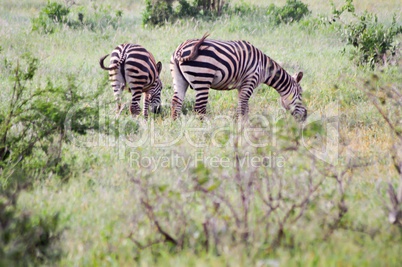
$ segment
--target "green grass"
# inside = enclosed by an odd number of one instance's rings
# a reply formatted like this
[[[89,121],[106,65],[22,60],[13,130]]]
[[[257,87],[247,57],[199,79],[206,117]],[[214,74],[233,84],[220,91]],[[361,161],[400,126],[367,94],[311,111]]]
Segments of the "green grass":
[[[124,15],[117,29],[109,27],[100,31],[61,29],[54,34],[48,35],[30,31],[32,19],[48,1],[32,0],[10,1],[0,0],[0,29],[1,63],[6,59],[16,61],[25,53],[30,53],[39,59],[39,68],[34,83],[37,87],[43,86],[47,79],[63,85],[67,84],[66,75],[73,75],[83,94],[96,91],[100,86],[104,93],[90,105],[100,105],[102,115],[114,118],[113,92],[109,85],[105,86],[107,75],[98,65],[99,58],[111,52],[116,45],[125,42],[139,43],[148,49],[163,66],[161,78],[164,85],[162,96],[163,112],[146,123],[141,119],[135,121],[125,112],[109,128],[111,133],[113,126],[125,135],[120,140],[111,134],[91,133],[64,144],[63,157],[67,162],[74,162],[71,176],[66,182],[53,174],[35,181],[32,189],[24,191],[18,202],[21,210],[37,215],[60,214],[61,226],[64,230],[60,242],[63,254],[58,265],[63,266],[336,266],[398,266],[402,249],[401,232],[394,226],[389,225],[382,204],[383,195],[378,194],[377,187],[397,178],[387,153],[393,140],[383,121],[361,91],[373,73],[367,69],[357,67],[341,52],[345,45],[333,27],[310,25],[306,22],[274,27],[264,22],[265,16],[261,14],[251,17],[223,16],[214,21],[182,20],[157,28],[142,28],[141,13],[144,8],[144,1],[102,1],[103,5],[122,10]],[[304,77],[301,83],[304,90],[304,99],[310,114],[326,112],[331,104],[338,108],[340,140],[339,160],[363,158],[374,161],[368,166],[358,168],[347,174],[351,179],[345,198],[349,210],[341,225],[326,239],[322,238],[327,223],[336,217],[337,211],[331,205],[339,199],[335,180],[327,178],[317,194],[317,198],[300,221],[287,227],[287,242],[273,249],[259,238],[268,233],[257,220],[263,217],[263,204],[253,198],[250,225],[254,232],[253,245],[249,251],[226,236],[224,227],[220,225],[222,236],[219,253],[200,251],[195,235],[202,235],[202,224],[211,213],[211,201],[189,191],[197,177],[210,177],[209,185],[224,180],[219,188],[240,209],[239,192],[234,183],[235,172],[234,144],[236,124],[233,119],[237,105],[237,91],[222,92],[211,90],[206,121],[202,122],[194,118],[192,110],[195,97],[194,91],[188,90],[184,106],[185,114],[177,121],[170,120],[170,103],[173,91],[169,67],[170,56],[177,46],[186,39],[201,37],[207,31],[211,38],[226,40],[246,39],[278,62],[291,74],[303,70]],[[294,152],[281,149],[290,141],[280,137],[294,130],[293,118],[281,110],[276,91],[262,84],[250,99],[250,116],[265,115],[268,121],[268,134],[245,138],[238,151],[242,155],[283,157],[286,166],[278,171],[291,197],[301,197],[305,184],[298,185],[298,179],[305,179],[308,170],[321,167],[307,155],[307,150]],[[180,224],[177,213],[182,208],[190,225],[188,231],[192,233],[188,246],[179,252],[164,243],[142,250],[130,239],[130,235],[144,243],[150,238],[158,238],[154,225],[149,222],[140,200],[143,193],[133,179],[149,182],[148,193],[152,195],[155,188],[167,188],[160,196],[158,214],[166,227],[173,232]],[[366,9],[379,15],[380,21],[391,22],[390,13],[396,13],[401,24],[400,1],[390,0],[383,2],[365,0],[355,4],[358,12]],[[378,86],[402,84],[402,72],[399,66],[389,66],[375,72],[379,75]],[[0,69],[0,108],[4,108],[10,98],[11,83],[2,63]],[[314,16],[331,13],[329,2],[314,0],[306,1]],[[242,168],[242,176],[245,180],[256,172],[262,177],[274,177],[273,169],[247,167]],[[254,149],[246,141],[255,138],[270,144],[266,148]],[[228,165],[214,166],[213,156],[228,160]],[[204,158],[205,169],[197,169],[196,157],[201,154]],[[274,1],[246,1],[264,8]],[[81,6],[91,7],[94,1],[78,1]],[[278,119],[285,121],[277,129],[272,122]],[[167,159],[164,164],[150,161]],[[316,172],[315,179],[326,176]],[[124,101],[129,101],[129,94],[125,93]],[[273,2],[279,6],[286,0]],[[190,162],[172,161],[179,158]],[[336,5],[341,5],[343,1],[335,1]]]

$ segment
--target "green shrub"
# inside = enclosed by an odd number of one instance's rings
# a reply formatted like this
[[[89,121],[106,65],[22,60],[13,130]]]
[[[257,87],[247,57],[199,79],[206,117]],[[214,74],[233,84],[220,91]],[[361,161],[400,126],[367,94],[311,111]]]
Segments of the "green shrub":
[[[199,11],[202,16],[220,16],[224,10],[228,11],[227,10],[228,5],[222,0],[195,0],[193,4]]]
[[[390,138],[391,142],[387,151],[391,156],[393,168],[396,172],[399,179],[391,180],[385,185],[385,182],[382,190],[378,191],[386,201],[383,202],[383,208],[387,215],[389,223],[393,224],[399,227],[399,230],[402,230],[402,155],[402,123],[401,125],[402,117],[402,84],[389,84],[379,87],[379,81],[383,77],[375,75],[372,75],[371,79],[366,81],[360,88],[367,97],[383,120],[383,127],[388,129],[392,138]],[[401,67],[398,71],[402,71]]]
[[[61,255],[60,250],[56,245],[61,233],[59,229],[59,218],[58,214],[53,215],[46,217],[34,217],[27,213],[17,211],[17,198],[21,188],[14,189],[10,188],[0,190],[0,266],[36,266],[42,263],[47,263],[56,262]]]
[[[272,3],[269,7],[267,13],[269,16],[271,21],[275,24],[286,23],[291,23],[295,21],[300,21],[304,16],[308,15],[312,12],[308,10],[308,6],[302,2],[298,0],[287,0],[286,4],[282,7],[278,7]]]
[[[87,9],[81,6],[74,8],[74,5],[67,7],[57,3],[48,1],[47,5],[41,10],[38,17],[32,19],[32,31],[36,31],[48,34],[53,33],[63,25],[73,29],[78,29],[87,28],[93,31],[102,30],[111,25],[115,30],[116,29],[122,15],[122,10],[113,11],[110,5],[108,6],[93,4],[92,9]],[[76,15],[76,18],[68,17],[68,15]]]
[[[17,205],[19,193],[29,187],[33,182],[32,176],[38,172],[38,165],[32,166],[33,156],[38,150],[45,151],[44,159],[52,159],[54,154],[45,148],[56,134],[60,133],[60,116],[58,109],[47,105],[50,117],[44,121],[43,114],[38,114],[38,105],[45,105],[51,98],[51,94],[40,90],[30,93],[31,83],[35,76],[39,63],[37,59],[28,54],[21,56],[21,62],[4,59],[5,70],[9,72],[9,81],[14,85],[10,91],[11,95],[7,107],[0,111],[0,250],[0,266],[36,266],[44,263],[52,265],[58,260],[61,254],[57,244],[61,231],[59,227],[59,218],[58,214],[41,217],[33,216],[26,212],[19,211]],[[51,171],[52,167],[49,160],[44,160]],[[47,158],[46,151],[49,155]]]
[[[53,2],[48,1],[48,3],[46,7],[41,11],[41,13],[46,14],[48,18],[57,23],[65,23],[67,20],[67,14],[68,16],[70,10],[66,7],[64,7],[60,4]]]
[[[345,4],[338,10],[333,2],[331,0],[332,13],[334,16],[334,18],[339,19],[342,13],[346,11],[352,13],[356,12],[355,11],[355,8],[353,4],[353,0],[345,0]]]
[[[179,4],[176,11],[176,16],[180,18],[187,17],[196,17],[198,14],[199,16],[199,10],[196,5],[191,5],[190,3],[185,0],[178,0]]]
[[[236,3],[232,9],[232,13],[240,15],[250,14],[254,13],[259,9],[255,6],[245,2],[243,0],[239,3]]]
[[[106,6],[101,4],[99,5],[94,3],[91,9],[86,9],[83,7],[77,7],[78,12],[77,16],[78,20],[75,20],[69,23],[69,27],[73,27],[73,23],[75,25],[74,28],[87,28],[92,31],[103,30],[110,26],[114,29],[117,29],[123,13],[121,10],[113,10],[111,6],[109,5]]]
[[[353,0],[347,0],[344,6],[342,6],[338,11],[333,4],[333,12],[334,18],[331,20],[336,22],[340,20],[340,16],[346,11],[353,15],[353,19],[351,22],[339,24],[339,30],[341,35],[346,41],[347,45],[352,45],[354,49],[351,54],[351,58],[356,61],[357,65],[367,65],[373,70],[376,64],[385,64],[395,56],[398,50],[399,45],[395,40],[398,34],[402,33],[402,26],[397,24],[396,16],[394,15],[391,25],[388,26],[378,21],[377,15],[366,11],[361,15],[356,15]]]
[[[190,17],[209,18],[219,16],[224,12],[228,10],[228,5],[224,1],[216,0],[218,1],[204,0],[196,0],[192,3],[187,0],[178,0],[178,5],[174,10],[173,6],[173,2],[176,0],[145,0],[146,7],[142,15],[142,21],[143,25],[150,25],[152,26],[163,25],[167,22],[171,22],[177,19],[189,18]]]
[[[355,49],[354,53],[352,53],[352,58],[355,59],[358,65],[368,65],[373,69],[376,64],[386,64],[389,59],[395,56],[398,49],[398,45],[395,41],[396,36],[402,32],[402,26],[397,25],[395,15],[391,25],[389,26],[379,23],[376,15],[366,12],[361,16],[357,17],[358,21],[345,25],[343,36],[346,40],[348,45],[352,45]]]
[[[166,22],[170,20],[174,17],[174,11],[173,13],[172,3],[167,1],[162,0],[158,0],[154,2],[151,1],[153,0],[147,0],[145,1],[146,5],[146,8],[142,15],[142,19],[143,25],[148,25],[146,24],[155,25],[162,25]]]
[[[83,96],[79,94],[79,88],[75,83],[77,77],[68,77],[67,86],[55,85],[49,80],[44,88],[30,89],[35,87],[32,82],[38,67],[38,60],[28,54],[21,57],[22,61],[13,65],[12,61],[6,60],[5,65],[12,83],[7,107],[0,111],[0,170],[0,181],[3,186],[8,186],[22,177],[29,181],[39,176],[45,177],[52,173],[67,179],[69,174],[66,169],[65,161],[61,167],[62,159],[62,153],[63,143],[67,142],[70,134],[84,134],[89,130],[99,130],[98,119],[98,107],[92,107],[84,104],[92,101],[98,95]],[[70,122],[67,128],[66,121]]]
[[[58,25],[67,23],[67,15],[69,14],[70,10],[60,4],[53,2],[48,1],[47,5],[40,11],[38,18],[32,19],[32,31],[41,31],[45,33],[53,33]]]

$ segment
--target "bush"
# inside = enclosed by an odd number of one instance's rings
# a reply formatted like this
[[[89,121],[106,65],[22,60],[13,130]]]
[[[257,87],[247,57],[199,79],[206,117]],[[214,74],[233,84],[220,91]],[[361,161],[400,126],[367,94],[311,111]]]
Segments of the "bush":
[[[227,10],[228,5],[224,3],[224,1],[197,0],[192,3],[186,0],[178,0],[178,4],[175,10],[173,7],[173,2],[176,0],[145,0],[146,8],[142,14],[142,21],[143,25],[159,26],[164,24],[169,21],[173,21],[177,19],[192,17],[197,17],[208,18],[221,15],[223,11]]]
[[[59,99],[53,97],[51,88],[30,92],[31,84],[39,64],[38,60],[28,54],[24,54],[21,62],[5,60],[5,70],[9,72],[9,80],[13,83],[7,107],[0,111],[0,266],[34,266],[44,263],[48,264],[58,260],[60,252],[56,245],[61,232],[59,228],[59,218],[58,214],[41,217],[35,217],[26,212],[20,212],[17,207],[18,197],[21,191],[29,187],[33,182],[33,176],[46,166],[52,171],[57,162],[52,162],[55,158],[53,153],[45,147],[53,144],[52,139],[62,132],[61,113],[58,103]],[[44,152],[43,165],[33,164],[33,162],[40,160],[33,155],[39,151]],[[58,96],[62,99],[65,98],[65,91],[62,96]]]
[[[179,0],[179,5],[177,8],[176,13],[177,17],[181,18],[184,17],[196,17],[199,13],[199,11],[197,7],[191,4],[185,0]]]
[[[220,16],[222,13],[222,11],[227,9],[227,4],[225,4],[225,1],[221,0],[195,0],[193,6],[194,6],[200,10],[200,14],[204,16]]]
[[[115,30],[122,15],[122,10],[113,11],[110,6],[97,5],[95,4],[92,6],[93,10],[88,10],[82,7],[73,8],[73,4],[67,7],[57,3],[48,1],[47,5],[39,12],[39,17],[32,19],[32,31],[36,31],[48,34],[53,33],[63,25],[75,29],[87,28],[93,31],[101,30],[111,25]],[[76,14],[76,19],[67,16],[70,14]]]
[[[267,13],[269,15],[270,19],[273,23],[277,25],[281,23],[287,23],[285,24],[291,23],[295,21],[300,21],[304,16],[308,15],[312,12],[308,10],[308,6],[302,2],[298,0],[287,0],[286,4],[282,7],[278,7],[272,3],[269,7]]]
[[[361,89],[376,109],[378,113],[383,119],[384,128],[388,128],[392,138],[390,138],[391,142],[388,151],[393,164],[392,170],[393,168],[399,179],[392,180],[383,186],[382,196],[383,198],[383,208],[388,216],[388,221],[392,224],[397,225],[402,231],[402,124],[402,86],[399,84],[392,84],[380,87],[378,87],[378,81],[381,77],[373,75],[371,79],[365,82]]]
[[[250,4],[243,1],[239,2],[241,3],[236,3],[231,11],[235,14],[241,15],[250,14],[256,13],[258,10],[259,9],[255,6]]]
[[[136,186],[133,190],[136,201],[143,209],[135,211],[131,238],[138,248],[138,257],[148,248],[157,254],[162,246],[171,251],[184,251],[194,253],[209,253],[219,255],[223,253],[227,247],[235,247],[253,257],[262,251],[274,251],[280,247],[296,247],[295,236],[306,228],[313,222],[318,221],[320,232],[315,238],[327,238],[346,221],[347,205],[345,198],[349,179],[343,170],[354,172],[348,162],[339,167],[317,161],[314,155],[310,153],[302,146],[298,145],[300,141],[299,127],[295,124],[287,123],[284,118],[274,123],[281,129],[276,144],[262,148],[253,147],[241,141],[241,130],[233,136],[233,148],[228,151],[227,162],[231,162],[230,167],[217,168],[201,162],[197,163],[183,175],[179,175],[180,182],[161,180],[159,173],[173,177],[169,172],[176,172],[172,169],[155,169],[156,173],[145,171],[141,171],[141,177],[134,174],[132,180]],[[326,130],[320,125],[304,128],[304,133],[311,137],[319,135]],[[281,155],[287,159],[288,168],[272,161],[269,155]],[[267,140],[267,131],[252,133],[252,140]],[[244,164],[251,155],[263,159],[257,164]],[[259,120],[247,122],[254,127],[265,127]],[[228,140],[231,138],[227,135],[223,139]],[[332,208],[328,209],[329,201]]]
[[[11,185],[21,177],[25,177],[26,181],[31,180],[39,175],[46,176],[50,173],[58,174],[63,178],[68,177],[69,172],[63,171],[66,167],[61,168],[63,143],[67,141],[69,133],[84,134],[90,129],[100,129],[96,119],[98,108],[86,107],[83,103],[92,101],[98,95],[84,96],[79,95],[79,89],[74,82],[77,77],[69,77],[67,86],[56,86],[49,80],[44,88],[39,88],[32,91],[29,88],[36,88],[32,83],[38,67],[38,60],[28,54],[21,57],[23,61],[19,62],[14,66],[11,61],[5,60],[7,70],[13,83],[10,93],[9,105],[0,111],[0,180],[3,186]],[[72,122],[67,130],[65,123],[68,119]],[[75,114],[70,114],[73,109]]]
[[[67,15],[69,14],[70,10],[60,4],[53,2],[48,1],[47,5],[40,11],[38,18],[32,19],[32,31],[41,31],[47,34],[53,33],[58,25],[67,23]]]
[[[331,3],[332,9],[332,14],[334,15],[334,19],[339,19],[342,13],[346,11],[351,12],[349,13],[353,13],[355,12],[355,8],[353,4],[353,0],[345,0],[345,4],[338,10],[339,9],[336,9],[335,5],[332,1]]]
[[[399,44],[395,42],[395,39],[398,34],[402,33],[402,26],[398,25],[396,19],[395,14],[390,27],[378,21],[377,15],[365,11],[362,15],[356,15],[353,0],[347,0],[344,6],[343,6],[338,10],[333,6],[333,12],[334,17],[331,21],[340,21],[342,13],[346,11],[352,14],[353,20],[347,23],[339,24],[339,30],[342,36],[346,41],[347,45],[352,45],[354,49],[351,55],[351,58],[356,61],[357,65],[367,65],[373,70],[376,64],[385,64],[391,60],[397,53]]]
[[[59,218],[58,214],[46,217],[42,217],[36,218],[27,213],[17,211],[17,198],[21,188],[14,190],[10,188],[5,190],[1,188],[0,193],[0,266],[35,266],[45,262],[49,263],[57,261],[60,256],[60,250],[55,246],[62,231],[58,229],[59,222]]]
[[[98,5],[94,3],[91,10],[79,7],[78,10],[78,21],[74,20],[75,28],[87,28],[92,31],[102,30],[110,26],[114,29],[117,29],[118,26],[123,13],[121,10],[113,10],[111,6]],[[73,22],[68,25],[72,27]]]
[[[369,65],[372,70],[376,64],[386,64],[391,58],[395,56],[398,49],[398,45],[395,41],[395,37],[402,32],[402,26],[397,25],[395,15],[393,18],[392,24],[389,26],[379,23],[376,15],[366,12],[364,14],[358,17],[356,15],[357,21],[346,25],[343,32],[343,35],[346,40],[348,45],[351,45],[356,49],[352,56],[356,61],[358,65]]]
[[[174,17],[174,11],[173,13],[172,3],[167,1],[162,0],[158,0],[154,3],[153,4],[151,0],[146,0],[146,8],[142,15],[142,19],[143,25],[148,25],[146,24],[155,25],[162,25],[166,22],[170,20]]]
[[[60,4],[53,2],[48,1],[48,2],[47,6],[43,9],[42,8],[41,14],[46,14],[48,18],[50,18],[53,22],[58,23],[66,23],[67,19],[68,18],[66,18],[69,13],[70,10],[66,7],[64,7]]]

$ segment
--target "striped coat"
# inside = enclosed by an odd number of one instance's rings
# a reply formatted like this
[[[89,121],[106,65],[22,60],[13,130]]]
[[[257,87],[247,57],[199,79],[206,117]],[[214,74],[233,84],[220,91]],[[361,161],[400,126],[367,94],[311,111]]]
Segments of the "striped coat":
[[[123,44],[116,47],[112,52],[109,67],[104,67],[104,60],[108,55],[102,57],[99,62],[102,69],[109,71],[109,79],[111,82],[117,104],[117,111],[120,111],[121,107],[121,94],[125,87],[127,86],[132,95],[132,99],[130,107],[130,111],[132,115],[137,115],[141,112],[140,103],[142,93],[144,93],[144,105],[143,114],[146,119],[148,115],[149,104],[153,112],[160,112],[162,83],[159,77],[162,68],[162,64],[159,61],[157,64],[152,54],[143,47],[135,44]]]
[[[291,111],[291,114],[299,121],[304,121],[307,116],[307,111],[302,102],[302,89],[299,83],[303,76],[302,71],[292,77],[277,63],[247,41],[228,41],[206,40],[208,35],[204,35],[201,39],[188,40],[178,46],[171,58],[170,67],[174,85],[174,93],[172,101],[172,118],[175,119],[179,116],[183,102],[188,86],[195,90],[196,96],[195,111],[203,116],[206,112],[206,107],[208,100],[209,89],[212,88],[218,90],[227,90],[238,89],[238,97],[237,115],[244,115],[248,113],[248,101],[254,90],[259,84],[263,83],[274,88],[279,93],[283,107]]]

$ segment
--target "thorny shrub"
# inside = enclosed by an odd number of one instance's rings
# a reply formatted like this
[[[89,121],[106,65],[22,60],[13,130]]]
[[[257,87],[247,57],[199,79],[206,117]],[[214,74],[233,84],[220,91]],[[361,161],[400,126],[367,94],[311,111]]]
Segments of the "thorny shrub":
[[[286,24],[300,21],[304,17],[310,14],[312,12],[308,8],[308,6],[301,1],[297,0],[287,0],[285,5],[283,7],[279,7],[274,4],[271,4],[268,9],[267,13],[269,16],[270,21],[277,25],[281,23],[285,23]]]
[[[402,26],[397,23],[396,17],[394,14],[392,22],[390,25],[386,25],[378,21],[377,15],[366,11],[363,14],[359,15],[355,13],[355,9],[353,4],[353,0],[347,0],[345,4],[339,10],[333,5],[333,17],[332,21],[339,23],[339,30],[341,35],[348,45],[352,45],[354,49],[351,54],[351,58],[356,61],[357,65],[367,65],[373,70],[377,64],[385,65],[391,62],[397,62],[393,59],[397,56],[399,44],[395,40],[397,36],[402,33]],[[343,23],[341,20],[341,15],[346,11],[353,16],[353,20],[349,22]]]
[[[108,27],[112,27],[116,29],[122,15],[122,10],[113,11],[111,7],[100,4],[94,3],[91,9],[88,9],[82,6],[75,6],[75,1],[67,1],[67,6],[54,2],[48,1],[47,5],[41,9],[38,17],[32,19],[32,31],[36,31],[47,34],[51,34],[58,30],[63,26],[65,26],[74,29],[79,29],[86,28],[92,31],[102,30]]]

